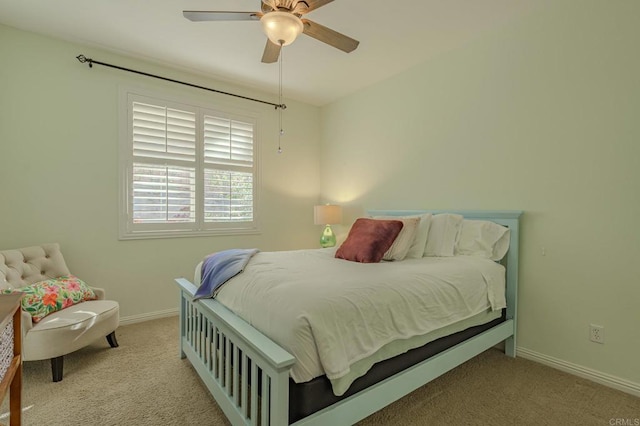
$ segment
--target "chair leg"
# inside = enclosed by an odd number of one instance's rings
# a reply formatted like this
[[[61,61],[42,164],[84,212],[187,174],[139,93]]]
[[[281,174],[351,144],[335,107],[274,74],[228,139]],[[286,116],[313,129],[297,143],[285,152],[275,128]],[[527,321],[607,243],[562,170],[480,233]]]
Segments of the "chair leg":
[[[114,348],[119,346],[117,341],[116,338],[115,330],[105,337],[106,338],[111,347]]]
[[[53,382],[58,382],[62,380],[63,376],[63,356],[58,356],[60,357],[51,358],[51,364],[52,376]]]

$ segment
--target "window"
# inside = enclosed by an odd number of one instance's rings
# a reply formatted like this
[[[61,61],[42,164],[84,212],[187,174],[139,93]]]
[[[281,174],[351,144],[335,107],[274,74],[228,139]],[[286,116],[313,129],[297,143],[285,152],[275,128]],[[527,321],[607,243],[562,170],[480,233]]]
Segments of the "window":
[[[126,239],[256,232],[256,175],[255,148],[256,118],[226,113],[196,105],[188,105],[126,93],[126,134],[121,145],[122,204],[120,226],[120,237]]]

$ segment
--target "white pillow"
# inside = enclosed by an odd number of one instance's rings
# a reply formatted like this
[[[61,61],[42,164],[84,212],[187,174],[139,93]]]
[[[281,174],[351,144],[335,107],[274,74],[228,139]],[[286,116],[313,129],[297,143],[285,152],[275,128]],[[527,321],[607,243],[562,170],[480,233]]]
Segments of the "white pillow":
[[[510,229],[490,221],[476,220],[464,220],[455,251],[456,254],[482,257],[496,261],[502,260],[509,247],[510,235]]]
[[[429,230],[430,229],[432,214],[428,213],[417,216],[420,220],[416,234],[415,238],[412,245],[407,254],[406,258],[422,258],[426,244]]]
[[[464,219],[461,215],[445,213],[432,216],[426,244],[424,252],[424,256],[433,257],[433,256],[442,257],[449,257],[454,256],[454,252],[459,233]]]
[[[394,220],[399,220],[403,222],[403,227],[391,246],[383,256],[383,260],[392,261],[392,260],[397,261],[403,260],[406,256],[413,243],[418,227],[420,220],[419,216],[414,218],[394,218]]]
[[[413,242],[414,241],[420,219],[419,217],[413,218],[407,218],[396,216],[381,216],[372,218],[379,220],[394,220],[401,221],[403,225],[402,229],[393,242],[390,248],[383,254],[383,260],[392,261],[399,261],[405,258]]]
[[[403,258],[422,258],[424,251],[431,222],[432,214],[428,213],[419,215],[401,216],[373,216],[374,219],[394,220],[413,219],[418,218],[419,220],[418,226],[412,243],[405,257]],[[403,229],[397,239],[401,237],[407,224],[403,222]],[[383,259],[387,260],[385,255]]]

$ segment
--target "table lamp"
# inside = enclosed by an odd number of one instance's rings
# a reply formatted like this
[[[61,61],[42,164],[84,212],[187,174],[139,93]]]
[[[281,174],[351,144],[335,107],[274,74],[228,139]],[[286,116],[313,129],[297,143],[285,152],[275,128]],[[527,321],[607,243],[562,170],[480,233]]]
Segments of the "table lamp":
[[[320,240],[320,245],[324,248],[336,246],[336,237],[330,225],[333,224],[339,224],[342,220],[342,206],[326,204],[328,205],[320,205],[314,206],[314,223],[317,225],[326,225]]]

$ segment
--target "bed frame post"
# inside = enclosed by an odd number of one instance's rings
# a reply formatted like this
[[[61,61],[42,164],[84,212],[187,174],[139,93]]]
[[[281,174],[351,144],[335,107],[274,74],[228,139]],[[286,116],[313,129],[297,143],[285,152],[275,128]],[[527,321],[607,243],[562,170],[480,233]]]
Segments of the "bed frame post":
[[[187,301],[186,300],[183,292],[181,290],[180,295],[179,330],[179,351],[180,359],[186,358],[186,355],[183,349],[183,343],[185,335],[185,329],[186,319],[185,321],[186,313],[186,305]]]
[[[271,394],[272,398],[276,397],[280,399],[273,402],[270,425],[277,426],[285,426],[289,425],[289,370],[280,373],[277,381],[272,384]]]
[[[522,212],[514,212],[515,218],[510,219],[506,225],[510,230],[510,243],[509,250],[507,254],[507,286],[506,291],[507,307],[506,318],[513,321],[513,335],[505,340],[505,355],[512,357],[516,357],[516,350],[517,320],[518,276],[519,242],[519,218]]]

